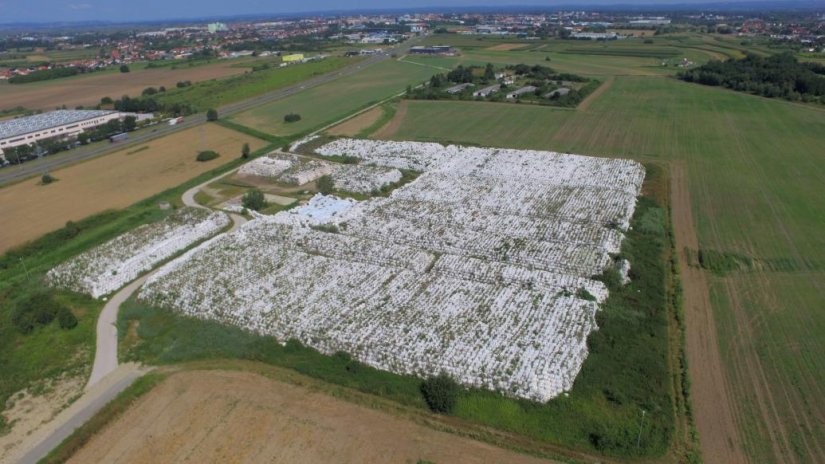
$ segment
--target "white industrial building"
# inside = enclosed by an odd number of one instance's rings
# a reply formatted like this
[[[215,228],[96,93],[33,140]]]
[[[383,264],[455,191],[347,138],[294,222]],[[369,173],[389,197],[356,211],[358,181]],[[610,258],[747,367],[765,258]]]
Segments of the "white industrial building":
[[[41,140],[56,138],[63,139],[76,136],[86,130],[91,129],[116,119],[121,119],[130,114],[115,111],[97,110],[58,110],[49,112],[0,122],[0,157],[6,149],[28,144],[33,144]]]
[[[534,93],[537,88],[531,85],[528,85],[513,91],[507,94],[506,97],[508,99],[515,99],[525,94]]]

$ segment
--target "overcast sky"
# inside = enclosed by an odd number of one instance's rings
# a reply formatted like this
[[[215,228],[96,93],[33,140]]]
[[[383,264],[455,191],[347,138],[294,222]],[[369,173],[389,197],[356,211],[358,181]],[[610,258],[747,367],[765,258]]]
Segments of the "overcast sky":
[[[312,0],[290,1],[255,0],[0,0],[0,23],[19,22],[86,21],[94,20],[126,21],[154,20],[254,14],[291,13],[337,9],[349,9],[425,7],[436,5],[441,7],[529,5],[578,4],[602,4],[619,3],[623,4],[706,3],[713,0],[562,0],[553,1],[521,0],[360,0],[345,2],[338,0]]]

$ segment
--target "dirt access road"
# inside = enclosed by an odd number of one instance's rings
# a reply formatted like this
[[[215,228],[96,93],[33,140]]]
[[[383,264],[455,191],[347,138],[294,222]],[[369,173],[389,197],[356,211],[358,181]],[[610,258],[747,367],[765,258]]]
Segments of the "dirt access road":
[[[699,432],[704,463],[737,464],[747,462],[738,433],[718,342],[713,310],[711,304],[707,278],[703,270],[688,266],[686,257],[683,253],[680,257],[680,272],[682,280],[687,339],[686,344],[691,384],[691,398],[696,426]],[[671,167],[673,225],[676,238],[676,249],[682,254],[685,247],[695,250],[699,249],[688,183],[688,172],[684,163],[676,162]]]
[[[74,455],[70,463],[106,462],[113,463],[200,462],[335,463],[414,463],[420,459],[440,463],[548,463],[542,460],[436,430],[390,414],[354,404],[331,396],[248,372],[211,370],[176,372],[139,400],[117,420],[105,428]]]

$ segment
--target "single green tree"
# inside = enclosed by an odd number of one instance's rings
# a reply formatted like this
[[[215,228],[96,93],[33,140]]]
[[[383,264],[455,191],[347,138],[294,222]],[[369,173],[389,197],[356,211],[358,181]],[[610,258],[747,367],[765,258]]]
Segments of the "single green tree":
[[[484,75],[484,79],[488,81],[491,81],[495,79],[495,73],[493,65],[490,63],[488,63],[485,68]]]
[[[126,116],[124,119],[123,123],[123,127],[124,131],[129,132],[134,131],[137,127],[137,118],[134,116]]]
[[[448,414],[454,409],[460,389],[459,385],[450,377],[445,372],[435,377],[431,377],[425,381],[421,386],[421,391],[426,402],[432,411],[441,414]]]
[[[266,207],[266,200],[264,194],[260,190],[256,189],[251,189],[244,194],[242,198],[242,206],[247,209],[258,211]]]
[[[284,121],[287,123],[291,123],[296,122],[301,120],[301,116],[298,114],[294,113],[290,113],[284,116]]]
[[[57,180],[48,173],[45,173],[41,178],[41,180],[42,184],[47,185]]]
[[[216,109],[212,108],[210,108],[209,110],[208,108],[206,115],[207,121],[217,121],[218,119],[218,113]]]
[[[325,175],[317,179],[316,184],[318,191],[323,194],[326,195],[333,193],[334,189],[334,182],[331,176]]]
[[[130,71],[130,69],[128,65],[124,64],[120,66],[120,72],[123,73],[129,73]]]
[[[77,326],[78,322],[76,316],[72,312],[72,311],[65,307],[62,307],[59,311],[58,309],[57,317],[60,328],[68,330],[72,329]]]
[[[244,143],[242,149],[242,158],[247,160],[250,154],[250,147],[248,143]]]
[[[200,162],[204,162],[212,160],[217,158],[220,156],[217,152],[210,150],[205,150],[207,151],[202,151],[197,154],[196,160]]]

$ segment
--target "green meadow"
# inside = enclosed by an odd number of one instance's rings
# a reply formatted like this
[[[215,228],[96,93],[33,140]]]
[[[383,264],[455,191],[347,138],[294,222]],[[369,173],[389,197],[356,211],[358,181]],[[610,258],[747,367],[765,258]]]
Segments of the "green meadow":
[[[414,86],[420,84],[438,71],[429,67],[392,60],[388,60],[369,66],[365,66],[363,70],[354,74],[337,79],[329,83],[303,91],[268,105],[261,106],[232,117],[232,122],[253,128],[259,131],[279,136],[299,134],[335,122],[360,109],[404,91],[408,85]],[[302,117],[299,122],[285,123],[284,116],[290,113],[297,113]]]

